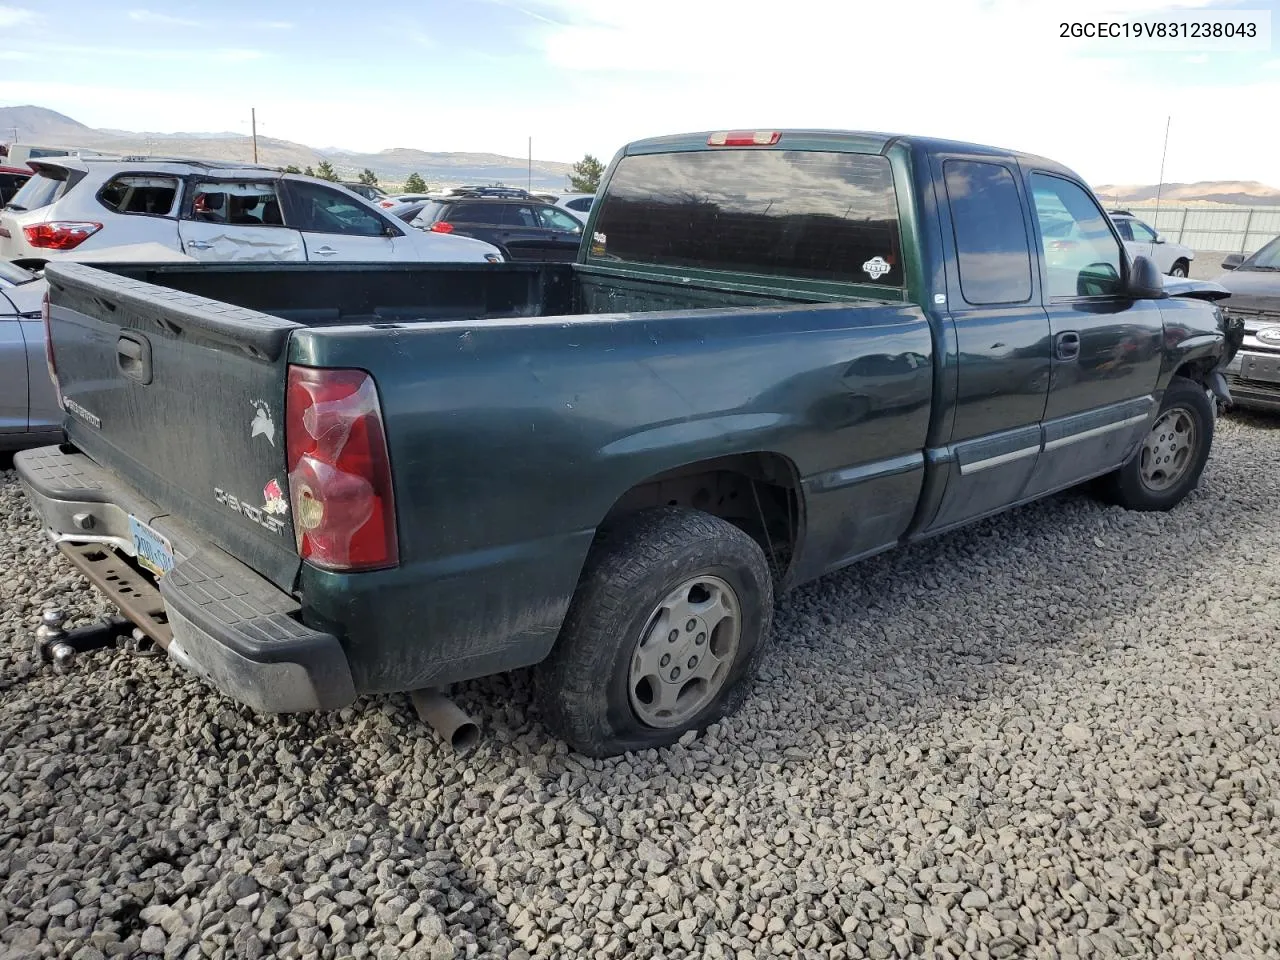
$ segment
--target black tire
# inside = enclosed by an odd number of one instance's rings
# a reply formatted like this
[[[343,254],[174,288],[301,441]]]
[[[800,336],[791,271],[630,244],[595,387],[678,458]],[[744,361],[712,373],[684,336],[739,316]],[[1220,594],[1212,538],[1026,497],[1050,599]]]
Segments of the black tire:
[[[1170,272],[1170,276],[1184,278],[1189,276],[1189,263],[1184,259],[1179,259],[1173,265]]]
[[[1178,505],[1198,484],[1212,446],[1215,417],[1213,407],[1203,387],[1191,380],[1175,376],[1166,391],[1159,411],[1152,420],[1152,432],[1159,425],[1163,416],[1175,408],[1185,411],[1194,423],[1196,434],[1193,446],[1189,451],[1185,469],[1175,482],[1163,489],[1153,489],[1143,478],[1144,443],[1125,465],[1102,479],[1101,488],[1105,498],[1128,509],[1142,511],[1167,511]]]
[[[773,613],[773,582],[762,548],[742,530],[714,516],[685,508],[666,507],[638,512],[600,535],[591,552],[554,649],[535,672],[535,684],[544,719],[552,732],[584,755],[604,757],[671,744],[689,730],[700,730],[738,708],[745,698],[768,641]],[[706,691],[715,698],[678,726],[656,727],[643,722],[632,705],[631,664],[661,602],[687,580],[703,575],[724,581],[735,592],[739,615],[736,653],[726,658],[722,684]]]

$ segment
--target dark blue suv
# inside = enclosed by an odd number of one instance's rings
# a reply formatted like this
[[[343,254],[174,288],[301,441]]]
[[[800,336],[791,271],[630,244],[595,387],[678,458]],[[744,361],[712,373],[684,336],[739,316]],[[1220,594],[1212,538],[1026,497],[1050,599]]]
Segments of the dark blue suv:
[[[454,233],[482,240],[499,247],[510,260],[571,262],[576,259],[583,234],[583,225],[571,214],[551,204],[529,198],[510,198],[479,194],[464,194],[426,203],[411,225],[421,229],[442,233]]]

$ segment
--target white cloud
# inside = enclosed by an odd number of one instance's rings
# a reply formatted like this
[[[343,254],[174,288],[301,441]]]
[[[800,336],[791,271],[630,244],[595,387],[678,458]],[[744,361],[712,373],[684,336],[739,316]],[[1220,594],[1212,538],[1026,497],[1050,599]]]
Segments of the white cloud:
[[[1280,84],[1256,84],[1252,97],[1185,82],[1175,86],[1144,80],[1123,45],[1089,54],[1058,37],[1061,8],[1001,0],[897,0],[880,11],[841,0],[790,0],[783,9],[757,14],[727,0],[652,0],[603,4],[592,0],[523,0],[565,26],[530,26],[548,64],[570,78],[578,114],[593,116],[594,151],[648,135],[710,129],[807,126],[925,134],[1010,147],[1053,157],[1095,180],[1156,181],[1167,108],[1174,115],[1166,177],[1173,179],[1261,178],[1280,185],[1280,130],[1249,119],[1259,103],[1280,100]],[[1076,0],[1069,11],[1072,21],[1107,15],[1119,7],[1131,15],[1168,10],[1169,0]],[[1199,132],[1202,117],[1251,129],[1249,149],[1227,152]],[[1185,7],[1206,7],[1212,0],[1200,0]]]
[[[135,22],[166,26],[195,27],[203,26],[201,21],[179,17],[143,9],[135,9],[128,12],[129,18]]]
[[[21,25],[35,20],[36,16],[34,12],[29,10],[0,5],[0,28],[7,28]]]

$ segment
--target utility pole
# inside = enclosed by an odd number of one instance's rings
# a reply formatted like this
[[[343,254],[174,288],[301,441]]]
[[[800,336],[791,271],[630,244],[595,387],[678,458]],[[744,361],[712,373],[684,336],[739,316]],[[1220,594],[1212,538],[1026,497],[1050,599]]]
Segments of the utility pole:
[[[256,165],[258,161],[258,151],[256,131],[256,108],[251,108],[251,124],[253,147],[253,161]]]
[[[528,142],[528,165],[527,188],[531,193],[532,167],[532,139],[529,135]]]

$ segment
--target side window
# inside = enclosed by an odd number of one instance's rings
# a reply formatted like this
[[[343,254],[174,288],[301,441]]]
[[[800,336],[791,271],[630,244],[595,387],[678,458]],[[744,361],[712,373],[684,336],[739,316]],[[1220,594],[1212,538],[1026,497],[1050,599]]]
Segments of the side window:
[[[1156,232],[1145,224],[1140,221],[1130,221],[1134,240],[1141,242],[1154,242],[1156,238]]]
[[[328,187],[304,181],[288,181],[293,203],[292,226],[302,231],[353,236],[376,237],[387,235],[388,222],[350,197]]]
[[[252,227],[285,225],[274,182],[204,180],[195,182],[190,188],[191,202],[185,218],[193,221]]]
[[[536,208],[540,226],[546,229],[564,232],[581,232],[582,226],[580,222],[570,215],[550,206]]]
[[[1123,260],[1120,246],[1108,226],[1108,220],[1088,193],[1076,183],[1052,175],[1033,173],[1030,178],[1037,217],[1041,227],[1045,268],[1046,297],[1057,298],[1110,296],[1120,293],[1123,282]]]
[[[509,205],[498,203],[458,203],[445,215],[444,219],[462,223],[501,225],[504,221],[504,209]]]
[[[540,229],[544,227],[536,215],[533,207],[523,204],[505,204],[506,211],[503,222],[508,225],[529,229]]]
[[[969,304],[980,305],[1026,302],[1031,296],[1031,257],[1022,207],[1013,175],[1005,166],[988,162],[949,160],[944,163],[945,180],[955,239],[962,295]]]
[[[1131,225],[1131,221],[1123,219],[1118,219],[1113,221],[1122,240],[1127,241],[1131,241],[1135,239],[1135,231],[1133,228],[1136,224]]]
[[[566,203],[565,206],[573,210],[581,212],[586,212],[590,210],[594,197],[585,197],[572,200]]]
[[[99,202],[108,209],[120,214],[137,214],[161,216],[172,215],[178,195],[180,181],[175,177],[148,175],[123,175],[111,179],[101,190],[98,195]]]

